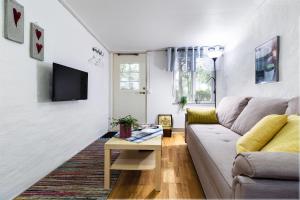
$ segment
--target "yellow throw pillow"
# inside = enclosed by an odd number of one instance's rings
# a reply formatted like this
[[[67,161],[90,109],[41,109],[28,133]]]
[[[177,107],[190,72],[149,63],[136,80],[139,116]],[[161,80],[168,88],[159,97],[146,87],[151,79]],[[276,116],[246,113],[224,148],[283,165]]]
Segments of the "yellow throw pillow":
[[[217,116],[216,117],[216,112],[215,108],[200,108],[194,109],[196,108],[190,109],[191,108],[187,109],[187,113],[188,123],[193,124],[198,124],[196,123],[205,124],[214,124],[218,123]]]
[[[262,149],[279,131],[287,122],[287,115],[268,115],[262,119],[243,136],[237,141],[236,147],[237,153],[246,152],[258,151]]]
[[[292,115],[288,117],[288,121],[287,123],[279,132],[261,151],[274,152],[300,152],[299,146],[300,140],[300,116],[294,115]]]

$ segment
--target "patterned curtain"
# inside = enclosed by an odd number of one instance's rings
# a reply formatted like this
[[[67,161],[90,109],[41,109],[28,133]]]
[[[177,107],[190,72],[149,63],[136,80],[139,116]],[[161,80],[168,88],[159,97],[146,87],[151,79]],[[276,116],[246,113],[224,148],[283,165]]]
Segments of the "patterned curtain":
[[[168,71],[172,72],[177,70],[190,71],[194,72],[196,68],[196,64],[197,58],[201,58],[207,56],[208,47],[185,47],[181,48],[168,48],[167,50],[168,62],[167,71]]]

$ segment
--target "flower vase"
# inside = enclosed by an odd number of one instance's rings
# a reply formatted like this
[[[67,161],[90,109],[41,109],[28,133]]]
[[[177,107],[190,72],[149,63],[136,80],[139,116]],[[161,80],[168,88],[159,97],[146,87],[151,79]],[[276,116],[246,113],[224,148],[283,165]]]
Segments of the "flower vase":
[[[124,124],[120,124],[120,138],[126,138],[131,137],[132,129],[130,125]]]

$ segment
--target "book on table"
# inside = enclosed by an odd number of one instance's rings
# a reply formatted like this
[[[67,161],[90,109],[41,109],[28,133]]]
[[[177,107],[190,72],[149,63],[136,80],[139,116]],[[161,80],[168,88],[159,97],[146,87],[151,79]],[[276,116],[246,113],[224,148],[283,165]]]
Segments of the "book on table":
[[[131,137],[127,138],[121,138],[123,139],[132,142],[139,143],[150,139],[158,136],[163,135],[163,129],[159,126],[156,128],[147,128],[140,130],[132,131],[132,133]],[[115,137],[120,138],[119,135],[119,131],[115,136]]]

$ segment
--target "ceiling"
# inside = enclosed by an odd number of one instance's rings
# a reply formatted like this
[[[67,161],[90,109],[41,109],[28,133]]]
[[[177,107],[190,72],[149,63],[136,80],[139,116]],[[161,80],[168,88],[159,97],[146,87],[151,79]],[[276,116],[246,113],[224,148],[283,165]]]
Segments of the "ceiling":
[[[195,45],[214,45],[218,44],[225,45],[228,41],[234,37],[234,31],[252,15],[255,10],[263,4],[265,0],[60,0],[97,39],[109,50],[115,52],[137,52],[151,50],[155,50],[173,46],[177,47]]]

